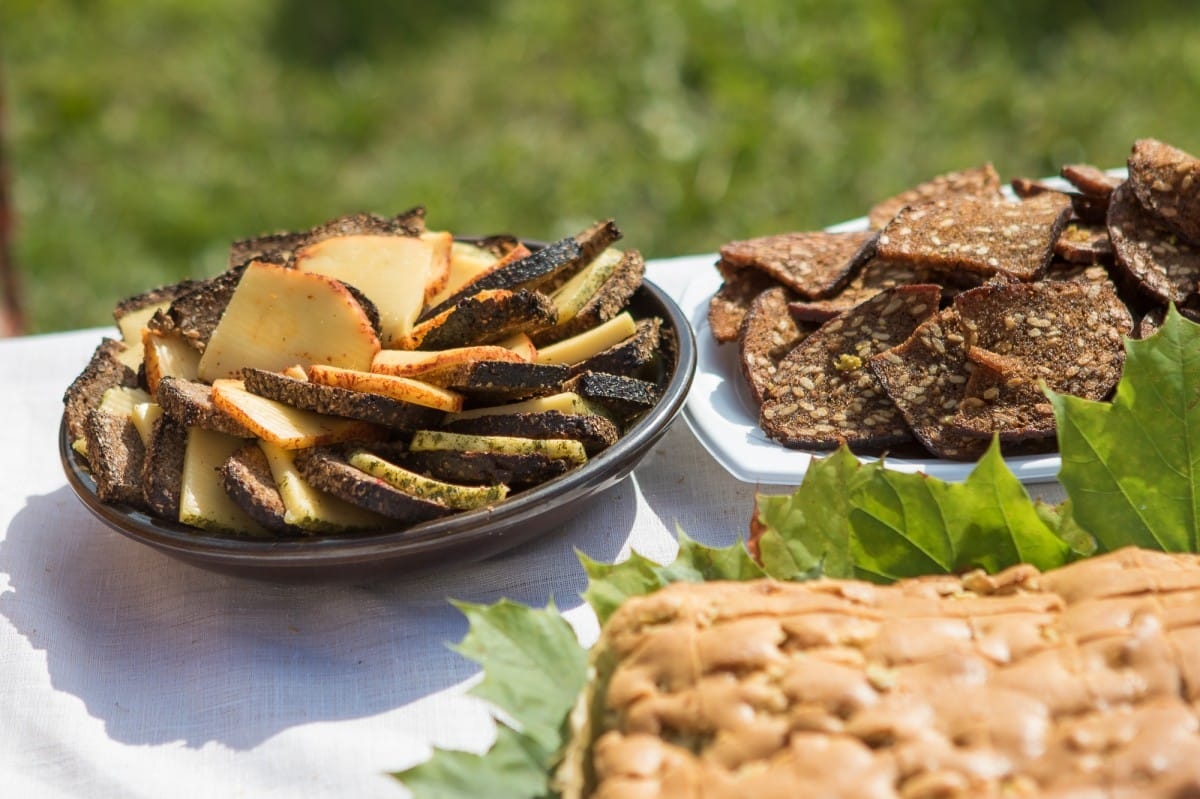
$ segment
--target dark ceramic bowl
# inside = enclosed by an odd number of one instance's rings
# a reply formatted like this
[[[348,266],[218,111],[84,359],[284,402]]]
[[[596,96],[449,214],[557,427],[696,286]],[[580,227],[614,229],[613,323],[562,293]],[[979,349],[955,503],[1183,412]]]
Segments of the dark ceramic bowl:
[[[663,321],[664,340],[676,343],[665,348],[658,380],[662,388],[662,399],[633,425],[619,441],[574,471],[506,499],[493,507],[466,512],[403,529],[353,537],[317,536],[304,539],[265,540],[219,536],[181,524],[158,519],[125,506],[104,504],[98,499],[93,478],[71,447],[64,427],[60,432],[60,454],[69,484],[90,511],[119,533],[194,565],[223,573],[280,582],[369,582],[404,573],[480,560],[547,534],[586,509],[587,502],[625,478],[666,431],[683,406],[695,370],[696,354],[694,335],[682,310],[659,288],[646,280],[628,307],[636,318],[659,316]]]

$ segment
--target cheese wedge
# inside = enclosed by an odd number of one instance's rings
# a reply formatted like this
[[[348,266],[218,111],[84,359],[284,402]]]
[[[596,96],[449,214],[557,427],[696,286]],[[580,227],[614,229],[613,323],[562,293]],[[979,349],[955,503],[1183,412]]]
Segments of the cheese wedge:
[[[271,472],[285,508],[284,522],[308,531],[329,533],[381,529],[388,527],[391,523],[387,518],[312,487],[301,476],[295,465],[295,452],[260,440],[257,444],[267,457]]]
[[[225,492],[220,476],[221,465],[245,442],[238,438],[196,427],[188,428],[181,487],[179,519],[181,523],[208,530],[246,534],[257,537],[270,535],[267,531],[254,521]]]
[[[383,435],[381,428],[369,423],[347,418],[331,416],[291,406],[250,392],[242,380],[222,379],[213,382],[212,401],[215,406],[242,424],[261,439],[287,449],[295,449],[332,444],[348,441],[377,439]]]

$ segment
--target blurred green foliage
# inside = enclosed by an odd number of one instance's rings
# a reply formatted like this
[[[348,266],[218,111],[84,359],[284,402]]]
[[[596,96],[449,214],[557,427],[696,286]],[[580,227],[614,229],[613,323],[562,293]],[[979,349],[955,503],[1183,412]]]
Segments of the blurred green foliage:
[[[4,0],[0,7],[0,61],[7,103],[6,136],[17,215],[15,255],[23,270],[34,332],[106,324],[116,300],[151,286],[220,271],[229,241],[269,230],[302,228],[349,210],[391,213],[424,203],[431,226],[463,233],[511,232],[542,240],[571,233],[597,218],[616,217],[630,245],[653,257],[714,251],[726,239],[823,226],[862,214],[871,203],[937,173],[991,161],[1004,177],[1050,175],[1069,160],[1121,166],[1134,139],[1150,135],[1198,152],[1196,97],[1200,96],[1200,18],[1187,1],[988,0],[624,0],[587,4],[515,0],[443,0],[439,3],[293,0]]]

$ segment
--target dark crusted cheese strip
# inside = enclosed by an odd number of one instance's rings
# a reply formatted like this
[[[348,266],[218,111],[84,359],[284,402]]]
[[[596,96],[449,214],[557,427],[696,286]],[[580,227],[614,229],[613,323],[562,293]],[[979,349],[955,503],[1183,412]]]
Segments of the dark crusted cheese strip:
[[[526,453],[522,454],[476,451],[425,450],[417,452],[405,452],[395,456],[395,462],[402,467],[448,482],[466,485],[489,485],[504,484],[516,489],[538,485],[568,472],[572,465],[565,460],[540,453]]]
[[[801,342],[782,360],[767,386],[759,414],[760,427],[771,438],[790,448],[835,449],[842,443],[861,449],[886,447],[911,440],[901,413],[887,396],[871,369],[865,368],[872,357],[906,340],[916,327],[937,311],[940,287],[932,285],[914,285],[887,290],[824,325]]]
[[[1182,150],[1155,139],[1140,139],[1135,142],[1127,160],[1129,185],[1144,208],[1168,229],[1196,244],[1200,244],[1200,159]]]
[[[625,309],[637,290],[642,284],[645,272],[645,261],[639,250],[629,250],[623,254],[619,263],[611,276],[600,285],[592,296],[569,321],[533,333],[532,338],[536,345],[541,346],[559,341],[584,332],[612,318]]]
[[[662,320],[658,317],[637,319],[634,334],[623,341],[571,366],[572,375],[590,371],[614,374],[634,375],[644,366],[654,361],[668,345],[668,340],[663,334]]]
[[[998,200],[1002,198],[1000,177],[991,163],[976,167],[942,174],[878,203],[869,210],[868,221],[873,230],[882,228],[898,214],[902,208],[908,205],[960,196],[976,196],[988,200]]]
[[[1127,182],[1113,191],[1108,214],[1107,227],[1115,255],[1115,267],[1146,295],[1163,304],[1171,302],[1182,303],[1195,296],[1200,275],[1200,247],[1187,243],[1142,207],[1131,186]]]
[[[558,392],[571,371],[568,366],[560,364],[549,364],[514,361],[484,360],[452,364],[444,368],[423,373],[419,378],[425,382],[457,391],[479,402],[497,404],[513,400],[545,395]]]
[[[453,511],[446,505],[400,491],[381,479],[349,464],[340,450],[326,446],[300,450],[294,463],[305,481],[313,487],[360,507],[406,524],[413,524],[449,515]]]
[[[361,420],[396,430],[412,430],[436,424],[444,418],[445,411],[381,395],[317,383],[262,369],[245,369],[244,376],[246,389],[252,393],[293,407],[329,415]]]
[[[874,233],[863,231],[841,232],[809,231],[784,233],[726,243],[720,247],[720,255],[723,262],[733,267],[754,269],[769,275],[773,280],[790,288],[803,298],[814,299],[831,296],[849,281],[856,269],[873,254]]]
[[[739,337],[741,325],[752,302],[762,292],[778,284],[768,275],[755,270],[723,268],[724,282],[711,299],[708,307],[707,318],[711,335],[719,343],[735,342]]]
[[[460,300],[445,310],[419,323],[405,342],[406,349],[436,350],[496,342],[518,332],[526,332],[555,324],[557,316],[553,302],[542,293],[525,289],[491,289],[478,292]]]
[[[1127,797],[1175,799],[1200,791],[1200,733],[1194,712],[1200,685],[1200,558],[1127,549],[1043,573],[1022,565],[1000,573],[922,578],[881,586],[853,581],[676,583],[625,603],[606,623],[590,660],[596,673],[581,703],[567,760],[559,775],[565,799],[791,797],[859,797],[863,799],[970,799],[978,797]]]
[[[588,455],[592,456],[616,443],[620,433],[616,425],[606,417],[596,414],[572,414],[554,410],[545,411],[489,414],[452,420],[440,428],[452,432],[476,435],[494,435],[524,438],[564,438],[578,440],[583,444]]]
[[[788,306],[795,295],[786,287],[776,286],[761,293],[752,303],[743,321],[739,341],[739,361],[742,375],[756,403],[761,404],[764,393],[779,364],[796,345],[817,328],[817,324],[812,322],[797,323]]]
[[[577,394],[612,412],[618,419],[625,419],[647,410],[655,405],[661,397],[661,390],[656,383],[625,375],[593,371],[584,371],[576,374],[563,385],[563,389]]]
[[[953,273],[963,271],[986,275],[1000,273],[1022,280],[1035,280],[1043,275],[1052,256],[1054,244],[1071,215],[1070,201],[1064,194],[1044,193],[1019,202],[1005,202],[966,197],[909,206],[901,210],[879,235],[877,249],[878,257]]]

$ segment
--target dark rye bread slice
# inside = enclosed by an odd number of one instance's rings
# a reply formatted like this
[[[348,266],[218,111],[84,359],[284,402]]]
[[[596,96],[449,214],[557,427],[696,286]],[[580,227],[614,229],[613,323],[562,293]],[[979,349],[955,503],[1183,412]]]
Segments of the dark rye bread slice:
[[[710,300],[707,312],[707,319],[711,336],[719,343],[726,343],[738,340],[742,323],[754,298],[764,291],[779,284],[770,276],[756,270],[734,268],[718,263],[717,267],[723,274],[723,282]]]
[[[738,342],[740,369],[755,403],[761,406],[763,393],[784,357],[801,341],[819,326],[814,322],[798,323],[789,310],[789,305],[796,295],[784,286],[776,286],[763,292],[752,302],[743,322]]]
[[[1189,153],[1160,141],[1148,138],[1135,141],[1127,161],[1129,184],[1142,206],[1166,228],[1193,243],[1200,245],[1200,160]]]
[[[182,479],[188,436],[186,427],[164,413],[154,422],[146,447],[142,477],[144,500],[154,514],[163,519],[179,520],[182,491]]]
[[[132,388],[139,386],[138,375],[134,370],[120,360],[118,356],[127,349],[123,342],[105,336],[94,350],[85,367],[66,389],[63,396],[65,422],[70,442],[82,440],[86,436],[87,416],[92,410],[98,407],[105,392],[110,388],[121,386]]]
[[[297,536],[304,533],[303,529],[289,523],[285,520],[286,508],[270,468],[268,458],[256,442],[249,442],[235,451],[225,462],[220,469],[221,484],[227,494],[244,512],[265,529],[277,534],[287,536]]]
[[[653,362],[668,344],[662,330],[662,319],[658,317],[646,317],[636,321],[634,335],[570,367],[572,375],[590,371],[634,376],[645,366]]]
[[[875,233],[865,231],[837,232],[819,231],[782,233],[726,243],[719,250],[721,260],[727,267],[753,269],[768,275],[777,283],[787,286],[804,299],[817,299],[832,296],[851,279],[856,270],[873,254]]]
[[[203,353],[245,270],[245,265],[240,265],[229,269],[213,277],[199,282],[189,291],[174,299],[166,311],[169,327],[179,331],[192,346]]]
[[[1093,400],[1105,399],[1116,385],[1124,364],[1124,338],[1134,328],[1130,312],[1110,284],[1072,281],[1044,281],[1033,283],[990,284],[961,294],[953,303],[970,335],[972,350],[978,348],[1008,358],[1030,382],[1044,381],[1051,390]]]
[[[418,206],[389,218],[370,213],[356,213],[336,217],[305,231],[271,233],[236,241],[231,245],[228,260],[229,267],[238,267],[257,260],[284,265],[290,265],[299,251],[305,247],[333,237],[356,235],[387,235],[420,236],[425,230],[425,208]]]
[[[575,375],[563,384],[563,390],[572,392],[607,409],[620,418],[627,418],[653,407],[661,397],[661,390],[656,384],[649,381],[625,375],[594,371],[585,371]]]
[[[539,396],[559,391],[572,372],[567,365],[504,361],[474,361],[454,364],[422,374],[420,379],[425,382],[447,388],[463,394],[470,398],[474,404],[498,404],[509,401]]]
[[[888,398],[872,371],[865,367],[874,356],[904,341],[922,322],[937,312],[940,290],[937,285],[911,285],[887,290],[825,324],[801,342],[779,365],[764,394],[759,416],[760,426],[767,435],[787,447],[824,450],[835,449],[843,443],[860,451],[877,450],[910,441],[910,434],[899,411]]]
[[[389,397],[301,380],[281,373],[258,369],[246,369],[242,372],[246,389],[253,393],[294,407],[329,415],[351,418],[374,423],[394,430],[409,431],[436,425],[445,417],[445,411]]]
[[[1063,194],[1045,193],[1018,202],[996,201],[965,197],[909,206],[901,210],[879,235],[877,253],[880,258],[952,272],[969,272],[983,275],[1002,274],[1026,281],[1040,279],[1053,256],[1053,246],[1071,216],[1070,200]]]
[[[96,484],[96,493],[101,502],[126,504],[136,508],[143,508],[142,472],[145,455],[145,447],[135,425],[128,416],[113,414],[93,409],[86,415],[85,430],[89,468]]]
[[[186,427],[196,426],[240,438],[254,438],[256,434],[212,403],[212,385],[167,375],[160,380],[155,398],[165,413]]]
[[[1066,180],[1080,193],[1086,196],[1106,200],[1110,197],[1113,190],[1122,182],[1123,178],[1111,174],[1091,164],[1077,163],[1063,165],[1060,170],[1060,175]]]
[[[967,358],[967,332],[954,306],[950,306],[920,325],[905,342],[872,358],[868,365],[919,442],[934,456],[951,460],[974,460],[986,451],[987,441],[964,436],[948,428],[961,402],[974,365]]]
[[[572,439],[582,443],[588,456],[593,456],[616,443],[621,432],[611,420],[597,414],[570,414],[553,410],[549,411],[489,414],[452,420],[442,425],[441,429],[451,432],[475,435],[494,435],[536,439]]]
[[[555,325],[557,318],[557,308],[547,295],[523,288],[515,290],[500,289],[481,291],[458,301],[450,307],[418,324],[413,330],[407,344],[411,349],[436,350],[496,342],[518,332],[528,332]]]
[[[1056,425],[1052,406],[1032,372],[1016,359],[973,347],[968,350],[968,358],[974,366],[966,385],[957,413],[948,424],[950,431],[964,436],[990,439],[995,434],[1001,442],[1025,441],[1031,439],[1048,439],[1055,435]]]
[[[645,271],[645,260],[638,250],[630,250],[625,252],[613,273],[600,285],[592,296],[569,321],[533,333],[531,337],[535,345],[542,346],[580,334],[612,318],[626,308],[629,302],[643,282]]]
[[[868,211],[868,224],[873,229],[881,229],[896,216],[904,206],[959,196],[974,196],[986,199],[1002,199],[1001,180],[992,163],[986,163],[976,167],[950,172],[936,176],[894,196],[877,203]]]
[[[982,277],[970,274],[952,274],[918,265],[894,262],[876,257],[869,260],[846,287],[835,296],[825,300],[807,301],[798,300],[789,303],[789,310],[793,317],[802,322],[822,323],[862,303],[884,290],[902,285],[917,284],[939,284],[942,288],[942,301],[948,300],[961,290],[979,285]]]
[[[1054,256],[1074,264],[1112,264],[1114,260],[1114,251],[1106,223],[1102,219],[1101,223],[1089,223],[1078,220],[1071,220],[1054,243]]]
[[[453,512],[449,506],[400,491],[386,482],[348,463],[340,449],[329,447],[317,447],[299,451],[294,462],[303,479],[313,487],[358,506],[405,524],[413,524],[446,516]]]
[[[428,450],[401,453],[393,460],[399,466],[445,482],[475,486],[504,484],[514,489],[528,488],[565,474],[572,468],[568,461],[538,453],[519,454],[476,451],[454,451]]]
[[[1183,241],[1176,233],[1162,225],[1159,219],[1144,209],[1127,181],[1114,191],[1109,206],[1107,226],[1115,257],[1115,270],[1156,304],[1184,303],[1197,294],[1197,285],[1200,280],[1200,248]]]

